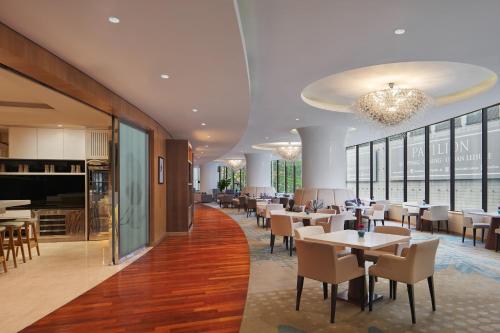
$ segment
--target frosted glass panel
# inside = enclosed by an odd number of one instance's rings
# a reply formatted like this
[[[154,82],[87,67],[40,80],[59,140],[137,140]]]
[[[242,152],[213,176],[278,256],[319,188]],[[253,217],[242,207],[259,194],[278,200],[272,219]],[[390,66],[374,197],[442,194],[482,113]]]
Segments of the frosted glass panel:
[[[120,123],[119,134],[119,164],[120,176],[119,193],[120,197],[119,212],[119,249],[120,257],[123,257],[144,246],[148,243],[149,209],[149,200],[148,196],[149,186],[148,134],[142,131],[123,123]]]

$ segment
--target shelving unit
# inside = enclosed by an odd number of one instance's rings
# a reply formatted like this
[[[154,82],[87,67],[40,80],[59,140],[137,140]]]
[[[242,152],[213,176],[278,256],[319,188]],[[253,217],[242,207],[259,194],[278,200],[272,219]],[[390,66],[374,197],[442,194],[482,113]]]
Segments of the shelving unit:
[[[85,173],[80,172],[82,173],[60,172],[51,173],[39,172],[0,172],[0,175],[12,175],[31,176],[37,175],[52,176],[64,175],[67,176],[85,176]]]

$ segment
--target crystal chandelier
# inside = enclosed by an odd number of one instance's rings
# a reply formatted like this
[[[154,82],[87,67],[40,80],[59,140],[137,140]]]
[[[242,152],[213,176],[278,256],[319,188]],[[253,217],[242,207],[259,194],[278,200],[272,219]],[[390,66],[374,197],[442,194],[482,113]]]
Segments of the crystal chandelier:
[[[424,109],[430,102],[430,98],[422,91],[417,89],[401,88],[395,87],[393,83],[389,83],[389,89],[374,91],[360,97],[355,104],[356,111],[369,118],[385,125],[395,125],[409,118],[419,111]]]
[[[301,146],[297,145],[294,145],[290,143],[288,145],[280,146],[275,149],[275,151],[279,156],[285,160],[292,161],[294,161],[300,156],[301,152]]]
[[[231,159],[225,161],[226,165],[230,167],[233,171],[236,171],[241,169],[245,167],[246,163],[247,162],[243,159]]]

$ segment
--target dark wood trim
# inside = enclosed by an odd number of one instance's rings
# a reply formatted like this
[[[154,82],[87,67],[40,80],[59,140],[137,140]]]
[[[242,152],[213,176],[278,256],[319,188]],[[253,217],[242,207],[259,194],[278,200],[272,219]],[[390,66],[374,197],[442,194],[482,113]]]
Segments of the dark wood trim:
[[[405,202],[407,201],[408,193],[408,188],[407,184],[408,180],[408,169],[407,171],[408,165],[408,155],[407,150],[408,146],[407,142],[408,142],[407,136],[408,132],[407,132],[403,134],[403,160],[404,158],[403,165],[403,201]]]
[[[482,111],[482,160],[482,207],[484,211],[488,211],[488,157],[487,159],[488,153],[488,109],[484,108]]]
[[[389,167],[390,161],[389,150],[390,146],[389,141],[389,137],[386,137],[385,140],[385,186],[386,196],[386,200],[389,200],[390,194],[390,187],[389,189],[390,184],[389,175],[390,177]]]
[[[355,153],[356,159],[355,157],[356,163],[356,198],[359,198],[359,145],[356,145],[355,148]]]
[[[425,160],[424,164],[425,164],[424,176],[425,180],[424,182],[425,190],[424,188],[425,197],[425,201],[428,203],[430,199],[430,126],[426,126],[425,129],[424,150],[425,148]]]
[[[373,158],[373,146],[374,142],[372,140],[370,143],[370,199],[373,199],[373,180],[374,176],[373,163],[374,159]]]
[[[453,211],[455,210],[455,118],[451,118],[450,121],[450,145],[449,149],[450,161],[450,210]]]

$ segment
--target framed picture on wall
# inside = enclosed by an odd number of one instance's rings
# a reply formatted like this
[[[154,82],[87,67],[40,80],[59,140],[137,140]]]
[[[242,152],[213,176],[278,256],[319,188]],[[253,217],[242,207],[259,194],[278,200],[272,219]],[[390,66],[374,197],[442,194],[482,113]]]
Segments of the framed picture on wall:
[[[160,184],[164,184],[165,180],[164,160],[164,158],[162,157],[158,157],[158,183]]]

